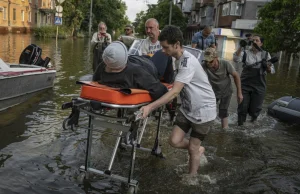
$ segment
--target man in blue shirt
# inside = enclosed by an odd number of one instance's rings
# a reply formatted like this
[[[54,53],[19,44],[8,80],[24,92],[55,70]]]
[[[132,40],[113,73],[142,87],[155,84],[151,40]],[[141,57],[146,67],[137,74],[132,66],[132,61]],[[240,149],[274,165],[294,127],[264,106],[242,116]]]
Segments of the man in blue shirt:
[[[209,47],[215,48],[216,46],[216,41],[213,33],[212,32],[212,28],[209,26],[205,26],[203,30],[199,32],[195,33],[195,34],[192,39],[192,48],[196,48],[200,50],[204,50]]]

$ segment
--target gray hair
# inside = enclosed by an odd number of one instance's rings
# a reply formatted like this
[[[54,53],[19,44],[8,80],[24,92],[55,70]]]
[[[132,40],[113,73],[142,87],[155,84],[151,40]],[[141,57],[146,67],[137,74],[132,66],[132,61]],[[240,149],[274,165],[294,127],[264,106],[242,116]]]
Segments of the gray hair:
[[[145,25],[147,22],[154,21],[157,25],[158,26],[159,26],[159,22],[154,18],[150,18],[146,20]]]
[[[207,25],[205,25],[203,29],[204,30],[208,30],[212,31],[212,27]]]
[[[102,25],[104,25],[106,30],[107,30],[107,26],[106,23],[101,21],[100,23],[99,21],[98,28]]]

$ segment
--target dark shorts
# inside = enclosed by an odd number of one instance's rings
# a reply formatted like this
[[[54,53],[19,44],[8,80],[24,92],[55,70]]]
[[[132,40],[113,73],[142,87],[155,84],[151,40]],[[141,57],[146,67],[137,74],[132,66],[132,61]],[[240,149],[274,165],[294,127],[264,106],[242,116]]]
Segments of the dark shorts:
[[[224,118],[228,117],[228,109],[231,99],[231,95],[221,98],[217,98],[217,103],[219,103],[219,115],[218,115],[221,119]]]
[[[213,125],[213,123],[214,121],[205,122],[207,123],[195,124],[193,123],[185,117],[181,111],[178,111],[178,115],[176,116],[176,120],[174,124],[175,125],[176,125],[180,128],[187,134],[192,127],[192,130],[190,136],[196,138],[201,139],[199,140],[203,141],[205,137],[209,132]]]

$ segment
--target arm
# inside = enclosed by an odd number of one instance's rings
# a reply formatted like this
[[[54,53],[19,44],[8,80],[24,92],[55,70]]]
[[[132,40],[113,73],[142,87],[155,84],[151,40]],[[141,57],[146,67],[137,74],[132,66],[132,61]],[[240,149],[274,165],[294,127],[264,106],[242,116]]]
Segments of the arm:
[[[136,67],[135,69],[134,78],[137,88],[143,89],[149,91],[150,95],[153,100],[156,100],[165,94],[168,90],[162,83],[146,70],[141,67]]]
[[[92,43],[94,44],[98,42],[98,33],[97,32],[93,34],[91,42]]]
[[[267,73],[275,74],[275,69],[273,64],[271,63],[267,63],[267,70],[266,68]],[[268,60],[272,59],[271,58],[270,53],[268,53],[267,61]]]
[[[140,109],[143,113],[143,118],[146,118],[150,113],[152,111],[165,104],[166,104],[172,100],[176,97],[177,97],[180,92],[184,86],[184,83],[183,83],[176,81],[174,82],[173,88],[160,98],[157,100],[145,106],[144,106]]]
[[[236,62],[242,62],[242,58],[244,54],[244,52],[242,48],[243,47],[239,47],[237,51],[233,54],[233,61]]]
[[[241,87],[241,83],[239,75],[236,71],[232,72],[231,75],[232,75],[236,86],[237,92],[237,101],[239,105],[243,100],[243,97]]]
[[[192,48],[196,48],[198,41],[197,34],[196,32],[192,38]]]
[[[107,42],[109,45],[112,41],[111,35],[107,33],[106,34]]]

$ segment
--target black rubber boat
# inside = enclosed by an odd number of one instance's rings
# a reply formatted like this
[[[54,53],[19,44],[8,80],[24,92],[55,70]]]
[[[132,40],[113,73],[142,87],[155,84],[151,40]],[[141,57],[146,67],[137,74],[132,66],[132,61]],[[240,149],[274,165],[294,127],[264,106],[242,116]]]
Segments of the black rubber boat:
[[[268,114],[275,118],[279,119],[281,121],[291,123],[295,123],[300,124],[300,98],[289,96],[285,96],[278,99],[271,103],[268,107]]]

